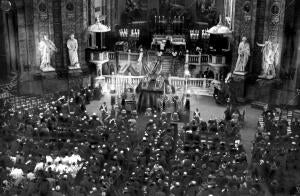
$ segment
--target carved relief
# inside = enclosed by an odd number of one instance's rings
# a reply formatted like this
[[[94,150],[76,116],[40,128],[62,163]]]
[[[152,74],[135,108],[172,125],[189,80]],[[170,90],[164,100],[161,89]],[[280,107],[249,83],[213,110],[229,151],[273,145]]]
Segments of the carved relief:
[[[75,7],[73,3],[71,2],[73,1],[69,1],[66,5],[66,15],[67,19],[71,19],[75,18],[75,12],[74,14]]]
[[[281,12],[282,6],[280,1],[278,0],[274,0],[271,4],[271,5],[269,9],[270,17],[269,30],[269,38],[274,41],[278,41],[278,36],[280,29],[279,27],[281,22]]]
[[[245,3],[243,5],[243,13],[245,22],[247,22],[251,21],[251,2],[249,1],[245,1]]]
[[[277,25],[280,21],[280,4],[278,2],[274,2],[276,3],[273,3],[270,10],[271,16],[271,22],[275,25]]]
[[[38,7],[39,11],[40,20],[42,21],[46,21],[48,18],[48,8],[45,2],[43,1],[41,1]]]

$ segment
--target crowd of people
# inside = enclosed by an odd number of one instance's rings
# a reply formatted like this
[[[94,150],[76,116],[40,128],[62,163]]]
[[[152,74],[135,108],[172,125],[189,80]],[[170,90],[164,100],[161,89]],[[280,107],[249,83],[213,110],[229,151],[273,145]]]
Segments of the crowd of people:
[[[139,117],[135,111],[129,112],[123,109],[117,114],[110,115],[105,105],[101,107],[101,111],[108,114],[99,116],[95,114],[89,115],[84,108],[94,97],[92,89],[81,89],[79,92],[71,91],[69,96],[60,95],[42,107],[38,107],[31,111],[24,110],[20,111],[8,110],[1,120],[1,142],[0,169],[1,195],[104,195],[128,195],[132,196],[149,195],[199,196],[214,195],[262,195],[263,191],[260,186],[260,182],[248,171],[247,157],[242,145],[237,124],[231,120],[212,120],[205,122],[201,120],[200,111],[194,116],[193,120],[182,127],[177,123],[171,122],[157,112],[150,115],[145,122],[145,128],[141,129],[136,123]]]
[[[258,129],[253,143],[252,162],[252,168],[253,176],[263,182],[266,183],[272,195],[276,193],[286,195],[300,195],[300,157],[300,144],[299,140],[300,130],[300,124],[297,119],[293,119],[291,112],[284,116],[281,110],[266,106],[258,125]]]

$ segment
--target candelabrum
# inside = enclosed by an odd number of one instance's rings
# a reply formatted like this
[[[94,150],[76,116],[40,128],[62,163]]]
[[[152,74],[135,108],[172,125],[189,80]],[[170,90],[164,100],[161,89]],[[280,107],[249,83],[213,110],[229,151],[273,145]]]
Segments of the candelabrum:
[[[131,29],[130,37],[132,38],[139,39],[140,35],[140,29]]]
[[[190,30],[190,36],[191,40],[198,40],[199,39],[199,35],[200,31],[198,30]]]
[[[128,29],[126,28],[122,29],[119,29],[119,34],[121,38],[127,38],[128,36]]]
[[[209,39],[210,35],[207,31],[209,30],[207,29],[203,30],[202,31],[201,38],[204,39]]]
[[[173,23],[183,23],[184,21],[184,16],[174,16]]]

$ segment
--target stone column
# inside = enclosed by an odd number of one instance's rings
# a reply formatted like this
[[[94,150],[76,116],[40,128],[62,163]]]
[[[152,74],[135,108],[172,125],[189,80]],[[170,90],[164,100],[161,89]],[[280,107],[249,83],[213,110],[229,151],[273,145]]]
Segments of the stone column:
[[[190,76],[189,67],[189,52],[190,51],[186,50],[185,60],[184,69],[184,75],[185,77]]]

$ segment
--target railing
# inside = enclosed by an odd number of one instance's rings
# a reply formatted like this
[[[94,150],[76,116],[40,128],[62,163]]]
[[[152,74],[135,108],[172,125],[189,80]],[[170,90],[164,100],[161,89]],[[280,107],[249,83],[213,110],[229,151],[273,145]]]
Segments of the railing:
[[[126,86],[126,88],[133,87],[131,88],[136,88],[141,81],[144,77],[145,76],[133,76],[113,75],[104,75],[106,84],[115,89],[118,93],[122,93],[124,90]],[[200,88],[204,90],[210,90],[211,88],[211,83],[214,79],[200,78],[191,78],[173,77],[169,77],[169,80],[170,84],[176,87],[180,87],[182,88],[187,87],[187,88],[191,87],[195,87]]]
[[[115,60],[116,58],[115,52],[108,52],[108,56],[109,60]]]
[[[200,61],[201,57],[200,55],[189,55],[188,63],[193,64],[197,64],[198,65],[202,63]]]
[[[131,88],[136,88],[141,81],[144,77],[145,76],[132,76],[114,75],[103,75],[105,78],[105,83],[110,86],[110,89],[114,88],[115,89],[117,93],[122,93],[124,90],[126,86],[126,88],[133,87]]]
[[[119,61],[128,61],[129,63],[137,61],[139,57],[139,53],[133,53],[129,51],[130,52],[116,52],[118,53],[112,52],[108,52],[108,58],[111,62],[112,61],[116,60],[116,55],[118,55],[119,59]],[[192,55],[188,54],[188,63],[191,64],[199,65],[204,64],[209,62],[209,55],[207,54],[196,55]],[[157,56],[155,51],[148,51],[147,54],[148,57]],[[146,57],[146,54],[144,54],[144,57]]]
[[[202,55],[189,55],[188,62],[190,64],[200,65],[206,63],[210,62],[209,61],[209,55],[205,54],[200,54]]]
[[[201,63],[208,63],[209,61],[209,55],[205,54],[202,54],[201,57]]]
[[[190,78],[174,77],[170,77],[169,80],[171,84],[172,85],[178,87],[184,87],[186,85],[188,87],[199,87],[205,89],[206,89],[210,88],[211,84],[211,83],[213,80],[214,79],[200,78]]]
[[[109,52],[93,52],[89,55],[91,55],[90,57],[91,61],[108,61],[109,59]]]

